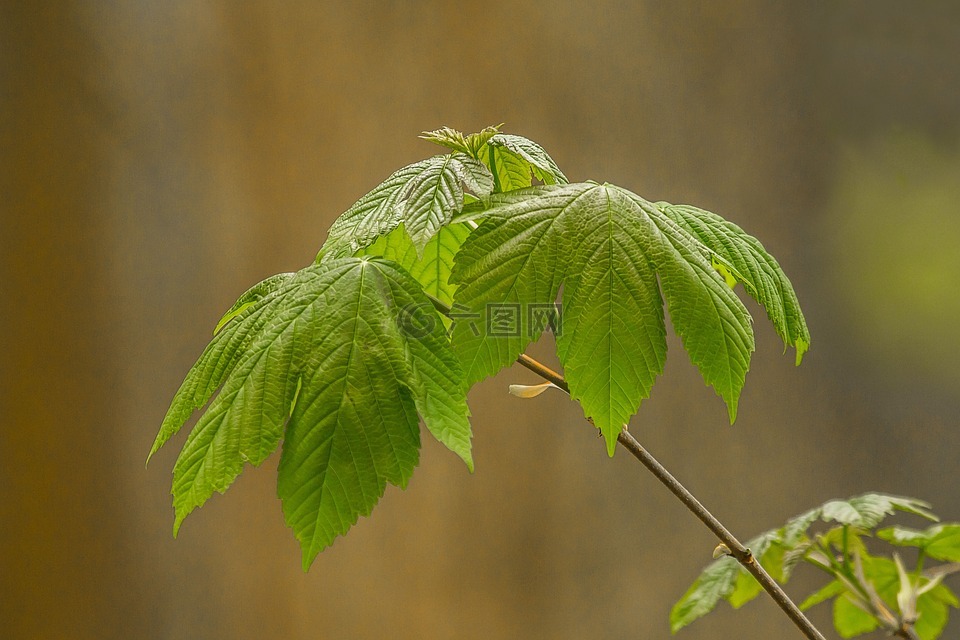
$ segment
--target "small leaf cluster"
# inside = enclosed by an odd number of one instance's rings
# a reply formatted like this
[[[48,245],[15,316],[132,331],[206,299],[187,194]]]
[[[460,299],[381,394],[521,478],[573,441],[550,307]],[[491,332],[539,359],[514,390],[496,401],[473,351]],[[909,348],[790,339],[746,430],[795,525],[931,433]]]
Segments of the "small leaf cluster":
[[[150,455],[177,433],[196,410],[204,409],[174,465],[175,534],[186,516],[217,492],[224,492],[247,464],[258,465],[282,445],[277,484],[285,518],[301,544],[305,570],[318,553],[374,507],[388,484],[405,487],[419,459],[419,423],[473,469],[467,391],[474,384],[510,365],[548,326],[556,333],[558,355],[573,397],[603,436],[611,456],[622,428],[638,410],[665,366],[668,316],[692,361],[726,404],[732,422],[755,344],[750,315],[734,289],[738,284],[763,307],[785,345],[795,347],[798,365],[811,340],[795,292],[781,268],[755,237],[717,215],[692,206],[649,201],[622,187],[594,182],[571,182],[537,142],[490,127],[468,135],[446,128],[422,134],[445,151],[398,169],[336,219],[313,264],[295,273],[274,275],[245,292],[216,325],[214,336],[177,391]],[[517,331],[495,336],[492,308],[505,306],[522,310],[547,308],[547,322],[522,322]]]
[[[939,637],[948,620],[949,608],[960,606],[956,595],[941,580],[960,569],[960,523],[938,523],[921,530],[898,525],[880,528],[881,522],[898,511],[936,521],[927,504],[919,500],[875,493],[870,493],[845,500],[832,500],[790,519],[782,527],[762,533],[745,544],[772,578],[785,583],[799,564],[806,563],[826,574],[830,581],[799,604],[803,610],[832,599],[834,626],[842,637],[849,638],[879,629],[901,637],[933,640]],[[761,593],[760,584],[731,556],[722,556],[709,565],[672,609],[670,620],[674,632],[713,610],[720,600],[726,600],[737,609]],[[887,551],[890,557],[872,553],[867,546],[877,546],[881,540],[895,547],[913,547],[917,558],[909,570],[897,550]],[[937,560],[947,563],[929,567],[927,560]]]

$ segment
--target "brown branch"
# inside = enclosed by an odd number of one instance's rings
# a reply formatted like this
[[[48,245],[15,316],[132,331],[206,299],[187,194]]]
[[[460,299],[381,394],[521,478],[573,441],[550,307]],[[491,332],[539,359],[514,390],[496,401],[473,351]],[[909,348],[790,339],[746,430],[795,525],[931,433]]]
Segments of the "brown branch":
[[[754,577],[777,604],[803,633],[809,640],[826,640],[805,615],[756,560],[751,551],[747,548],[714,516],[635,439],[624,426],[618,437],[618,443],[626,449],[635,457],[726,545],[730,554]],[[565,391],[569,394],[569,388],[563,376],[525,354],[521,354],[517,359],[518,363]]]
[[[909,640],[920,640],[920,636],[916,632],[912,624],[902,623],[900,627],[893,633],[893,635]]]
[[[789,597],[756,560],[752,553],[677,480],[630,434],[625,425],[618,437],[618,443],[632,454],[726,545],[730,554],[751,574],[809,640],[826,640],[823,636]],[[569,387],[563,376],[524,353],[517,358],[518,363],[569,394]],[[428,296],[436,308],[445,315],[450,316],[451,308],[432,296]]]

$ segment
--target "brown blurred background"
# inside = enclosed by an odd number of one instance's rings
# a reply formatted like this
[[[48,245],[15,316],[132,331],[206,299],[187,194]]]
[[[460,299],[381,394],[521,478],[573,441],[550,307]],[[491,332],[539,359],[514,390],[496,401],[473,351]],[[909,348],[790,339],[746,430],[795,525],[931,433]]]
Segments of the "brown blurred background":
[[[445,124],[470,131],[498,122],[545,145],[570,178],[609,180],[653,199],[692,203],[719,212],[759,236],[794,280],[813,332],[813,349],[798,370],[755,304],[758,345],[735,427],[673,339],[666,373],[633,422],[633,432],[734,531],[745,538],[823,500],[875,489],[929,499],[944,517],[959,521],[960,398],[960,5],[953,3],[598,2],[422,2],[284,3],[4,2],[0,14],[0,637],[11,638],[668,638],[668,610],[711,556],[713,537],[626,454],[610,460],[575,406],[558,396],[522,401],[506,395],[507,383],[533,380],[525,370],[509,370],[473,390],[476,474],[429,439],[408,491],[390,488],[375,513],[321,555],[307,575],[275,495],[275,456],[189,518],[176,542],[171,538],[170,471],[183,437],[142,466],[167,404],[223,312],[252,282],[309,264],[334,217],[394,169],[436,152],[416,134]],[[760,598],[737,613],[726,606],[679,634],[680,639],[801,637],[770,602]],[[803,598],[820,580],[804,570],[787,590]],[[830,609],[822,605],[813,617],[829,628]]]

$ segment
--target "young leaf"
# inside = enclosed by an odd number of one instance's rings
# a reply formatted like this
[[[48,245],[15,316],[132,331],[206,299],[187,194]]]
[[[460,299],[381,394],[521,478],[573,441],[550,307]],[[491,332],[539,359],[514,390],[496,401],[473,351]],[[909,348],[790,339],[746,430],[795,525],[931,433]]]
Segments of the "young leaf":
[[[514,360],[544,327],[530,322],[531,310],[553,305],[563,283],[562,331],[557,331],[558,356],[565,369],[571,393],[603,433],[611,456],[621,427],[634,414],[664,367],[666,347],[662,287],[675,329],[706,380],[727,402],[732,419],[754,344],[749,314],[707,259],[699,242],[642,198],[616,186],[582,183],[557,186],[543,186],[492,196],[482,224],[466,241],[456,258],[451,282],[460,285],[454,301],[475,314],[477,322],[454,325],[453,342],[464,364],[468,385],[493,374]],[[519,327],[512,331],[494,332],[497,311],[517,310]]]
[[[881,624],[874,616],[867,612],[856,603],[853,597],[848,591],[834,599],[833,618],[834,626],[841,637],[849,638],[875,630]]]
[[[914,630],[922,640],[936,640],[941,634],[948,621],[950,607],[956,608],[958,604],[956,597],[951,590],[944,585],[940,584],[920,596],[917,603],[918,618],[914,625]]]
[[[684,595],[671,609],[670,617],[671,631],[675,633],[692,622],[713,610],[718,602],[729,595],[733,590],[740,570],[739,565],[735,559],[728,555],[717,560],[707,567]]]
[[[775,580],[786,582],[797,563],[818,551],[813,538],[838,550],[843,549],[845,537],[847,551],[860,555],[867,576],[874,584],[879,594],[888,602],[895,602],[899,579],[894,563],[884,558],[874,558],[868,555],[859,534],[874,527],[887,516],[899,510],[931,519],[937,518],[927,510],[928,504],[914,499],[875,493],[869,493],[845,500],[833,500],[790,519],[783,527],[765,532],[750,540],[746,545]],[[759,585],[744,569],[729,578],[729,584],[717,585],[718,563],[731,558],[722,558],[707,567],[688,592],[692,593],[705,576],[710,576],[707,581],[736,607],[741,606],[759,594]],[[837,605],[840,609],[839,616],[846,632],[852,633],[864,619],[849,608],[857,606],[851,600]],[[839,582],[835,587],[829,585],[808,598],[802,608],[807,608],[844,592],[846,588]],[[823,533],[815,535],[808,530],[816,521],[841,523]],[[918,609],[924,604],[930,593],[923,593],[918,602]],[[676,607],[689,598],[686,594]]]
[[[810,526],[819,519],[822,511],[822,507],[816,507],[790,519],[784,526],[783,537],[782,541],[785,546],[792,547],[806,539],[806,533]]]
[[[499,193],[517,190],[532,186],[534,177],[533,168],[530,164],[520,156],[494,145],[487,145],[482,148],[479,156],[487,165],[495,179],[495,192]]]
[[[825,503],[821,508],[821,519],[826,522],[832,521],[864,529],[871,529],[876,526],[887,516],[899,510],[933,520],[938,519],[927,510],[931,505],[919,500],[874,493],[870,493],[846,500],[832,500]]]
[[[423,247],[422,258],[418,256],[415,246],[402,225],[390,233],[380,237],[372,244],[358,251],[356,255],[379,256],[397,263],[419,282],[424,292],[436,298],[448,306],[452,305],[456,286],[449,282],[455,256],[471,231],[471,227],[463,223],[442,226],[435,236]]]
[[[952,524],[939,527],[933,527],[934,531],[930,531],[931,537],[929,541],[924,547],[925,554],[932,558],[949,562],[960,562],[960,524]]]
[[[823,587],[806,598],[798,607],[804,611],[816,605],[831,599],[843,593],[847,588],[837,580],[832,580]]]
[[[487,142],[487,159],[491,170],[498,176],[502,192],[531,186],[531,175],[545,184],[566,184],[568,180],[547,152],[538,144],[522,136],[498,133]],[[479,157],[483,159],[482,149]]]
[[[329,229],[327,239],[320,251],[317,262],[352,255],[358,250],[370,244],[378,237],[395,229],[402,222],[402,216],[399,206],[408,184],[444,155],[410,164],[396,171],[380,184],[362,197],[336,220]]]
[[[960,562],[960,524],[953,523],[947,524],[934,525],[923,531],[897,526],[877,531],[877,537],[899,546],[908,546],[919,547],[928,556],[935,559],[951,562]]]
[[[448,223],[453,215],[462,209],[464,202],[463,185],[473,191],[477,197],[487,196],[493,189],[492,178],[484,165],[473,158],[460,154],[439,157],[407,185],[400,208],[405,228],[420,255],[427,243],[441,227]]]
[[[449,127],[445,127],[432,131],[425,131],[419,136],[423,139],[459,152],[478,158],[480,149],[494,136],[499,132],[501,125],[489,126],[479,132],[467,135]]]
[[[782,579],[782,572],[780,568],[783,560],[783,548],[779,544],[781,530],[773,529],[748,540],[745,545],[764,569],[769,573],[774,580]],[[738,565],[739,569],[733,589],[725,597],[734,609],[738,609],[758,596],[763,589],[754,577],[745,569]],[[705,571],[710,571],[709,566]]]
[[[781,535],[781,530],[771,530],[750,540],[746,544],[762,567],[768,572],[774,580],[785,581],[782,568],[784,549],[779,543]],[[759,595],[762,590],[760,583],[745,569],[741,566],[735,587],[727,599],[733,608],[739,608]]]
[[[461,370],[439,323],[425,329],[421,322],[412,335],[404,310],[431,308],[417,283],[406,272],[387,261],[347,258],[303,269],[223,328],[194,369],[201,372],[213,368],[217,375],[199,376],[205,395],[213,381],[221,380],[222,387],[187,439],[174,470],[175,532],[188,513],[205,502],[215,491],[224,492],[248,462],[257,465],[276,448],[287,427],[278,483],[286,518],[303,546],[305,569],[319,551],[373,508],[388,482],[404,487],[418,460],[417,412],[430,431],[472,468],[469,426]],[[184,401],[176,401],[170,412],[179,419],[192,396],[184,392]],[[200,386],[189,378],[184,384],[188,391]]]
[[[493,178],[484,164],[464,154],[447,154],[436,156],[407,166],[397,171],[358,201],[336,220],[330,229],[328,237],[317,258],[319,262],[355,254],[358,250],[371,244],[380,236],[389,233],[403,223],[419,254],[439,229],[464,207],[464,187],[479,198],[488,195],[493,190]]]
[[[755,598],[763,590],[758,581],[741,567],[736,579],[734,587],[727,599],[730,604],[734,609],[738,609]]]
[[[825,545],[831,545],[838,550],[842,550],[845,544],[851,553],[857,549],[863,549],[863,545],[860,537],[864,535],[869,535],[869,531],[858,527],[844,524],[844,525],[833,526],[824,532],[816,535],[817,541]]]
[[[949,608],[958,606],[955,595],[943,584],[930,583],[924,584],[917,584],[921,593],[916,601],[916,621],[913,628],[920,640],[934,640],[939,637],[948,620]],[[888,608],[897,612],[898,593],[901,589],[901,579],[895,562],[883,557],[872,557],[862,553],[864,560],[864,568],[866,576]],[[899,615],[903,616],[907,612],[899,611]]]
[[[795,292],[789,280],[773,257],[768,253],[757,239],[747,234],[738,226],[710,212],[688,205],[674,205],[664,202],[656,202],[657,208],[723,259],[715,266],[728,280],[733,279],[742,281],[747,292],[765,308],[769,318],[786,345],[795,347],[798,366],[810,343],[810,335]]]

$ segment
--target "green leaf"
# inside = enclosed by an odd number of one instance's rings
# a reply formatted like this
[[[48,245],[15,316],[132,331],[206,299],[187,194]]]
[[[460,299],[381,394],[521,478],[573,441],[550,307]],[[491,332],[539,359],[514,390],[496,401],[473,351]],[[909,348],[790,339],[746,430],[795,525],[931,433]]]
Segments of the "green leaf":
[[[862,551],[866,550],[860,538],[863,535],[869,535],[869,532],[860,528],[848,525],[841,525],[835,526],[816,536],[817,540],[823,544],[831,545],[840,552],[843,548],[845,538],[847,547],[849,553]]]
[[[787,548],[780,543],[778,534],[778,539],[774,541],[759,559],[761,564],[771,576],[775,580],[779,582],[786,582],[790,576],[790,571],[784,568],[784,558]],[[780,534],[781,529],[776,532]]]
[[[575,253],[565,275],[563,302],[563,329],[557,337],[557,353],[564,368],[572,397],[580,402],[586,414],[606,437],[609,456],[613,454],[621,428],[638,409],[641,401],[649,396],[656,377],[662,373],[666,357],[666,346],[663,308],[654,265],[645,257],[653,251],[652,228],[621,190],[599,187],[577,200],[584,208],[579,214]]]
[[[637,202],[649,213],[671,245],[664,245],[665,258],[658,268],[672,323],[690,357],[707,383],[714,388],[727,404],[730,422],[735,422],[739,395],[744,383],[754,345],[754,341],[749,314],[704,253],[702,244],[667,217],[653,214],[656,208],[634,195]]]
[[[831,500],[813,509],[807,511],[789,520],[784,527],[782,543],[787,547],[805,544],[808,530],[812,524],[820,520],[824,522],[835,522],[865,530],[874,528],[887,516],[899,510],[933,520],[937,517],[928,511],[930,505],[920,500],[877,493],[868,493],[845,500]]]
[[[909,546],[922,548],[927,556],[940,560],[951,562],[960,562],[960,524],[954,523],[933,525],[926,530],[920,531],[900,526],[884,529],[877,532],[878,537],[898,546]]]
[[[914,625],[914,629],[921,640],[936,640],[941,634],[949,619],[949,607],[958,607],[956,596],[943,584],[936,586],[930,591],[921,595],[918,600],[917,605],[918,618]]]
[[[939,584],[930,591],[929,592],[930,596],[954,608],[960,608],[960,601],[953,591],[943,584]]]
[[[955,524],[945,525],[933,535],[929,543],[924,549],[927,556],[936,559],[951,562],[960,562],[960,524]]]
[[[787,546],[792,547],[803,542],[807,539],[806,533],[810,526],[819,519],[822,511],[822,507],[817,507],[788,520],[784,527],[783,538],[782,543]]]
[[[268,297],[274,292],[280,289],[289,278],[293,277],[294,273],[281,273],[269,277],[247,290],[220,319],[214,330],[214,336],[230,321],[240,315],[248,308]]]
[[[823,587],[806,598],[799,606],[801,610],[805,611],[812,607],[835,597],[843,593],[846,589],[843,584],[836,580],[832,580]]]
[[[254,304],[213,340],[224,340],[248,326],[258,329],[254,340],[236,343],[235,365],[224,379],[220,390],[189,436],[174,468],[175,533],[188,513],[205,502],[215,491],[224,492],[248,462],[257,465],[285,439],[277,487],[287,520],[302,544],[306,569],[318,552],[374,507],[388,482],[405,487],[419,456],[418,412],[431,433],[472,467],[468,416],[461,370],[439,323],[425,331],[422,324],[409,325],[403,309],[429,308],[429,301],[409,274],[388,261],[348,258],[303,269],[270,296]]]
[[[534,177],[533,168],[529,163],[521,157],[502,148],[494,145],[487,145],[481,151],[480,158],[486,162],[495,179],[495,192],[499,193],[522,189],[532,186]]]
[[[205,405],[243,357],[248,347],[259,338],[265,325],[276,315],[277,309],[273,299],[279,289],[272,285],[290,281],[286,274],[278,274],[249,289],[218,324],[219,330],[188,373],[173,399],[149,454],[148,460],[176,433],[195,411]],[[246,298],[257,297],[251,291],[264,292],[259,299],[248,304]]]
[[[287,521],[303,547],[305,569],[318,553],[352,525],[359,515],[367,515],[384,491],[386,481],[404,487],[416,463],[417,435],[414,403],[431,432],[472,467],[466,405],[457,367],[439,328],[426,335],[407,336],[394,315],[395,310],[425,302],[416,285],[403,273],[388,263],[357,261],[350,263],[351,281],[335,283],[341,303],[319,311],[311,333],[320,336],[319,357],[303,388],[315,390],[312,396],[302,392],[288,429],[279,469],[278,488]]]
[[[454,299],[458,306],[466,310],[466,317],[454,325],[453,344],[464,365],[465,380],[469,386],[495,373],[513,361],[539,335],[541,327],[518,322],[519,331],[508,331],[487,340],[488,311],[495,305],[508,309],[512,305],[551,305],[556,301],[563,271],[560,256],[573,253],[574,239],[553,228],[562,225],[562,214],[570,199],[565,190],[557,193],[542,193],[537,188],[492,197],[484,220],[465,242],[456,256],[450,281],[459,287]],[[570,186],[587,191],[592,185]]]
[[[393,230],[402,222],[401,197],[411,182],[444,156],[437,156],[405,166],[393,173],[379,185],[362,197],[336,220],[331,226],[328,232],[328,237],[318,256],[318,262],[347,256],[374,242],[376,238]]]
[[[510,364],[540,333],[543,327],[530,321],[530,309],[548,307],[556,301],[561,283],[564,288],[561,324],[556,345],[573,398],[580,402],[586,414],[604,434],[611,456],[620,430],[638,408],[664,367],[666,347],[662,287],[674,326],[706,381],[726,400],[733,418],[754,343],[748,312],[706,258],[703,246],[644,199],[616,186],[588,183],[535,187],[490,197],[484,219],[456,256],[451,282],[460,285],[454,301],[474,315],[474,321],[454,325],[453,343],[464,364],[467,383],[472,384]],[[496,331],[496,314],[504,310],[516,310],[518,327],[513,331]]]
[[[739,565],[735,559],[729,556],[725,556],[710,564],[679,601],[672,607],[670,615],[671,632],[675,633],[692,622],[713,610],[721,599],[726,597],[733,591],[740,571]]]
[[[500,178],[503,191],[531,186],[531,174],[545,184],[566,184],[568,180],[554,161],[540,145],[522,136],[498,133],[487,142],[488,152],[488,159],[492,158],[491,165],[496,164],[496,175]],[[483,158],[482,149],[479,157]],[[495,166],[490,166],[492,172]]]
[[[728,601],[734,609],[738,609],[753,599],[762,592],[762,588],[758,581],[749,573],[741,568],[737,576],[734,588],[727,598]]]
[[[928,511],[930,504],[919,500],[875,493],[869,493],[847,500],[831,500],[823,505],[820,517],[826,522],[834,521],[864,529],[871,529],[878,525],[886,516],[891,515],[896,511],[902,511],[930,519],[937,520],[935,516]]]
[[[436,298],[448,306],[452,305],[456,286],[449,282],[455,256],[463,243],[470,234],[471,228],[467,223],[445,225],[440,228],[436,236],[427,243],[423,250],[422,257],[418,257],[417,251],[402,225],[388,234],[380,237],[372,244],[358,251],[356,255],[379,256],[397,263],[419,282],[424,292]]]
[[[849,638],[875,630],[879,625],[879,621],[873,616],[862,609],[854,603],[853,596],[848,593],[845,593],[834,600],[833,618],[834,626],[841,637]]]
[[[504,125],[488,126],[479,132],[467,135],[449,127],[445,127],[432,131],[425,131],[421,133],[420,138],[448,148],[477,158],[480,150],[489,140],[499,132],[499,128]]]
[[[936,526],[923,531],[897,525],[877,531],[877,537],[897,546],[902,546],[923,547],[930,542],[931,536],[930,529],[938,528],[943,525]]]
[[[768,253],[757,239],[746,233],[738,226],[713,213],[688,205],[674,205],[664,202],[659,202],[655,205],[666,215],[700,241],[721,258],[714,265],[731,285],[737,280],[741,281],[750,295],[766,309],[769,318],[786,345],[795,347],[797,365],[810,344],[810,335],[795,292],[789,280],[775,259]]]
[[[834,580],[806,599],[800,606],[803,610],[836,596],[834,607],[834,624],[841,636],[847,638],[862,634],[882,627],[883,623],[857,603],[858,597],[849,591],[838,580]],[[950,606],[956,607],[958,603],[954,594],[942,584],[938,584],[920,594],[916,604],[917,618],[914,629],[921,640],[935,640],[941,633],[948,620]],[[898,593],[902,586],[896,563],[887,558],[870,556],[863,550],[861,554],[864,576],[888,609],[896,615],[904,615],[897,607]]]
[[[751,552],[760,564],[774,580],[782,581],[782,564],[784,548],[779,544],[781,530],[770,530],[748,541],[745,545]],[[738,609],[761,593],[762,589],[761,585],[746,569],[741,566],[735,587],[727,598],[733,608]]]
[[[460,154],[439,157],[407,185],[400,208],[404,225],[420,255],[425,246],[441,227],[448,223],[453,215],[460,212],[464,203],[463,185],[473,191],[477,197],[487,196],[493,190],[493,181],[485,165],[470,157]]]
[[[785,579],[789,578],[798,564],[807,558],[815,546],[814,542],[805,537],[789,547],[785,547],[782,562],[782,571]]]
[[[919,500],[876,493],[869,493],[846,500],[833,500],[790,519],[783,527],[764,532],[746,543],[763,566],[776,581],[784,582],[790,577],[795,566],[812,552],[820,553],[811,538],[815,535],[818,541],[839,550],[843,548],[844,528],[847,528],[846,541],[848,552],[858,554],[862,559],[866,576],[874,583],[880,595],[889,603],[895,603],[899,580],[895,563],[885,558],[875,558],[868,555],[860,536],[877,525],[886,516],[900,510],[931,519],[937,519],[927,509],[929,505]],[[761,587],[750,574],[741,569],[738,575],[730,578],[729,590],[723,595],[737,608],[756,597]],[[805,600],[804,609],[844,592],[845,588],[828,585]],[[858,614],[849,610],[854,604],[847,602],[839,605],[847,630],[852,631],[862,619]],[[820,534],[812,534],[809,530],[816,521],[842,523]],[[708,572],[713,573],[720,570],[714,564],[708,566],[688,593],[692,592]],[[891,537],[895,535],[891,529],[886,536]],[[922,594],[920,602],[930,594]],[[707,583],[715,582],[712,577]]]
[[[478,197],[485,197],[493,188],[493,178],[484,164],[464,154],[447,154],[436,156],[407,166],[397,171],[358,201],[336,220],[330,229],[327,240],[318,255],[317,262],[348,256],[371,244],[380,236],[391,232],[403,223],[419,254],[438,230],[463,209],[465,188]]]
[[[452,168],[460,182],[473,200],[479,200],[493,193],[494,184],[493,177],[486,164],[473,158],[459,154],[454,154]],[[453,211],[454,215],[462,210],[462,204]],[[447,216],[448,223],[452,216]]]

